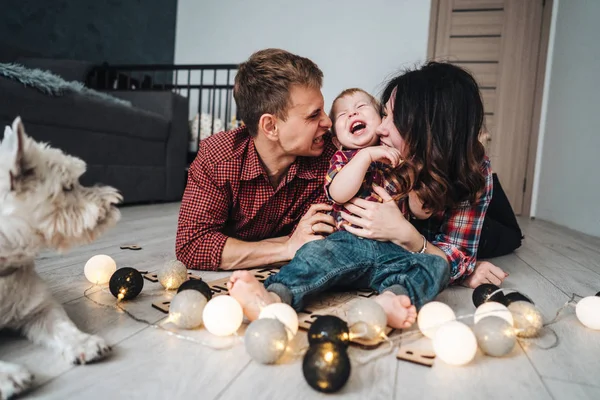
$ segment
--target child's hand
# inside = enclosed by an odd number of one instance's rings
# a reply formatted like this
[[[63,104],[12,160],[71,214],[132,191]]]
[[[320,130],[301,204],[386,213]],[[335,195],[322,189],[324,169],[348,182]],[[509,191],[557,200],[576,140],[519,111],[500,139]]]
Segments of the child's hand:
[[[362,150],[368,153],[371,159],[371,162],[379,161],[391,164],[392,167],[396,167],[400,164],[401,160],[401,155],[400,151],[394,148],[382,145],[378,146],[374,146],[366,148]]]

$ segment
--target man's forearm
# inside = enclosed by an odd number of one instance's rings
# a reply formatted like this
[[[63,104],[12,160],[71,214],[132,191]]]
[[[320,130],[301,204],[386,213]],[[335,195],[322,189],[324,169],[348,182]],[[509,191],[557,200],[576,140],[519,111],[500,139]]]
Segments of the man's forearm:
[[[287,249],[287,245],[288,237],[282,237],[273,238],[255,242],[247,242],[229,237],[226,242],[222,252],[220,265],[219,269],[225,270],[246,269],[286,262],[290,260]]]

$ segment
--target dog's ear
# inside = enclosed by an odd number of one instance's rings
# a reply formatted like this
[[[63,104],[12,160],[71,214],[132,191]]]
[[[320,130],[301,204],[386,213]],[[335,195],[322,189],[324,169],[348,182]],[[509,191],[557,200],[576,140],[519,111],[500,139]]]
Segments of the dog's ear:
[[[20,118],[18,116],[13,123],[12,129],[7,126],[4,132],[4,138],[1,144],[1,149],[4,154],[3,156],[9,158],[11,165],[11,174],[14,176],[20,173],[23,160],[23,147],[25,136],[24,127]]]

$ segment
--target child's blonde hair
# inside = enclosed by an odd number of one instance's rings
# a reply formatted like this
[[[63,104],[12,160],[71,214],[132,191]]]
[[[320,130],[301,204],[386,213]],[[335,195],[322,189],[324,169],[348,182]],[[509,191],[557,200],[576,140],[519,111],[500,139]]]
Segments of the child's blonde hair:
[[[343,91],[336,97],[332,103],[331,109],[329,115],[332,122],[331,133],[336,136],[335,127],[335,113],[334,111],[336,102],[343,97],[350,96],[356,93],[363,93],[368,97],[375,108],[380,115],[382,114],[381,104],[369,93],[362,89],[358,88],[350,88]]]

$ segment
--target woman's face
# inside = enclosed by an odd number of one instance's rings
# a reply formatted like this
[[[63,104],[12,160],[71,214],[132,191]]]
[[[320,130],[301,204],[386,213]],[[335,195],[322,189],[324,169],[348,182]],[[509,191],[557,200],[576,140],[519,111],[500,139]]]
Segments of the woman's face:
[[[400,151],[401,155],[405,158],[407,157],[404,141],[396,127],[393,120],[393,112],[395,93],[394,91],[385,105],[384,115],[381,123],[377,129],[376,132],[380,139],[381,144],[395,148]]]

